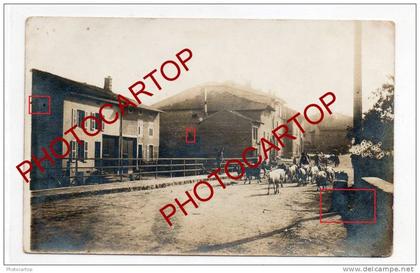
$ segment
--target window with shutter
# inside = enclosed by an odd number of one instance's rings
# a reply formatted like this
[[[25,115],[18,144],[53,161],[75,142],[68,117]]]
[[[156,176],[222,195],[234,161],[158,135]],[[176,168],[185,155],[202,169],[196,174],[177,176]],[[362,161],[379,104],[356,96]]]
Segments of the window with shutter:
[[[154,134],[154,130],[153,126],[154,126],[153,122],[149,122],[148,127],[148,135],[152,137]]]
[[[157,160],[158,158],[158,146],[155,146],[153,150],[153,156],[154,160]]]
[[[83,161],[84,161],[85,151],[85,141],[82,140],[81,143],[78,143],[77,154],[77,159]]]
[[[138,120],[138,133],[140,137],[143,137],[143,122],[142,120]]]
[[[154,153],[154,146],[152,145],[148,145],[148,160],[153,160],[154,158],[153,159]]]
[[[96,129],[95,126],[95,120],[91,118],[90,121],[90,130],[93,131]],[[93,116],[93,114],[91,111],[90,116]]]
[[[71,120],[72,124],[71,125],[73,126],[77,124],[77,111],[74,109],[72,109],[72,115]]]
[[[82,125],[82,122],[85,117],[85,111],[81,110],[77,110],[77,124],[81,129]]]
[[[71,147],[70,154],[70,159],[75,159],[76,157],[77,150],[77,146],[75,141],[71,141],[70,144],[70,149]]]
[[[92,113],[92,115],[96,117],[97,120],[92,120],[94,124],[94,128],[95,130],[99,128],[99,124],[97,124],[99,120],[100,123],[101,121],[99,113]],[[101,131],[103,131],[103,127],[102,125]]]
[[[84,144],[84,159],[87,159],[88,157],[88,142],[85,141]]]

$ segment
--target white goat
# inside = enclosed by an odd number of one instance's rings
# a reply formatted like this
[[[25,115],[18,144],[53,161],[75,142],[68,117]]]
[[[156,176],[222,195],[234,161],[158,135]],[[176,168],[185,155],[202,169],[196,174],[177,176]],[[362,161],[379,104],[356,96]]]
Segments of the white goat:
[[[285,183],[287,178],[286,173],[286,171],[282,169],[277,169],[275,170],[274,170],[269,173],[268,184],[268,193],[269,195],[271,183],[272,185],[273,183],[274,193],[274,194],[278,194],[279,192],[279,186],[280,184],[282,188],[283,187],[283,183]]]

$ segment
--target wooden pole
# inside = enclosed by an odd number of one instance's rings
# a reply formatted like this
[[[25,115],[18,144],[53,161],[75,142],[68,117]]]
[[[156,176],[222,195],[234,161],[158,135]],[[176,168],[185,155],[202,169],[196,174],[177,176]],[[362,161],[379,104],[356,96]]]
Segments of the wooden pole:
[[[361,142],[362,122],[362,46],[361,39],[362,27],[360,21],[356,21],[354,27],[354,87],[354,91],[353,114],[353,123],[355,139],[355,143],[357,144]]]
[[[353,127],[355,145],[361,143],[362,133],[362,40],[362,26],[360,21],[355,21],[354,28],[354,80],[354,86],[353,117]],[[355,162],[357,166],[354,166],[354,184],[357,185],[361,180],[360,165]]]

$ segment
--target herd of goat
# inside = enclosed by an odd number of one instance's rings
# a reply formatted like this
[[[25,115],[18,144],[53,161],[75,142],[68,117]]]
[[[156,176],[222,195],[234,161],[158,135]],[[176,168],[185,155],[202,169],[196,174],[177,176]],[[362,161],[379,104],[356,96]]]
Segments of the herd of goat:
[[[283,186],[284,183],[293,182],[297,182],[297,186],[304,186],[310,183],[316,183],[318,191],[326,187],[328,183],[333,183],[335,176],[335,171],[331,166],[313,165],[300,165],[293,164],[288,166],[284,163],[275,167],[273,166],[265,170],[262,168],[245,168],[245,183],[251,183],[251,179],[256,179],[259,184],[262,178],[268,178],[268,195],[272,186],[275,195],[279,193],[279,188]]]

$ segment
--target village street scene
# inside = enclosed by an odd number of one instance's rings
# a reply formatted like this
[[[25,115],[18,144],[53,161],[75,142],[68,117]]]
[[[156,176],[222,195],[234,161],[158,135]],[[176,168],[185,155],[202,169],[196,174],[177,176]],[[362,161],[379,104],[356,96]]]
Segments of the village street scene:
[[[168,226],[158,211],[163,204],[162,201],[180,196],[186,191],[191,191],[191,184],[175,186],[159,189],[82,197],[33,205],[33,245],[43,251],[60,251],[101,253],[105,252],[130,253],[191,254],[211,255],[218,254],[245,255],[320,256],[338,256],[349,255],[349,244],[346,240],[347,231],[344,225],[319,224],[319,193],[313,184],[303,187],[297,187],[295,183],[285,184],[278,195],[267,195],[267,182],[246,184],[226,179],[226,183],[233,182],[225,190],[215,186],[215,195],[211,202],[201,203],[196,210],[192,205],[186,206],[189,215],[178,214],[172,219],[174,227]],[[332,214],[328,220],[340,219],[340,215]],[[344,162],[343,166],[350,163],[348,158],[343,158]]]
[[[296,92],[276,88],[276,77],[269,73],[260,85],[235,78],[222,78],[218,82],[188,78],[190,72],[194,71],[194,60],[200,58],[202,39],[197,33],[197,47],[182,47],[176,50],[173,58],[159,66],[160,77],[175,84],[187,79],[176,93],[170,87],[153,96],[142,90],[124,94],[114,84],[118,74],[104,74],[100,84],[87,82],[85,78],[63,74],[33,60],[27,76],[32,97],[29,102],[31,132],[29,137],[33,164],[29,186],[30,241],[25,249],[29,252],[42,253],[131,254],[290,256],[353,256],[386,257],[392,254],[393,238],[393,162],[394,92],[393,63],[377,73],[372,72],[379,61],[369,59],[373,45],[369,33],[383,35],[385,41],[393,30],[388,23],[366,23],[350,21],[336,25],[309,23],[304,26],[293,25],[306,35],[310,26],[320,32],[317,36],[340,40],[339,30],[346,29],[346,51],[350,58],[338,66],[336,74],[331,73],[320,84],[329,83],[331,87],[311,90],[313,78],[309,76],[315,70],[318,63],[303,77],[307,83],[295,79]],[[212,195],[206,200],[199,199],[195,185],[204,179],[212,186],[197,190],[204,196]],[[43,147],[49,147],[52,155],[61,150],[63,155],[51,164]],[[269,26],[259,25],[269,31],[278,26],[290,27],[289,23],[274,22]],[[41,20],[30,23],[34,32],[46,23]],[[319,52],[336,62],[329,51],[320,46]],[[121,108],[121,94],[128,98],[129,106]],[[296,54],[315,54],[304,46]],[[211,174],[217,169],[224,185]],[[139,94],[151,100],[139,104]],[[216,22],[229,28],[236,26],[226,22]],[[263,86],[272,79],[273,89]],[[345,78],[345,84],[332,83],[331,77],[340,83]],[[255,53],[253,61],[257,64],[260,57]],[[50,143],[58,136],[61,142]],[[286,30],[287,37],[296,37]],[[214,26],[210,20],[203,25]],[[347,71],[344,78],[339,70]]]

